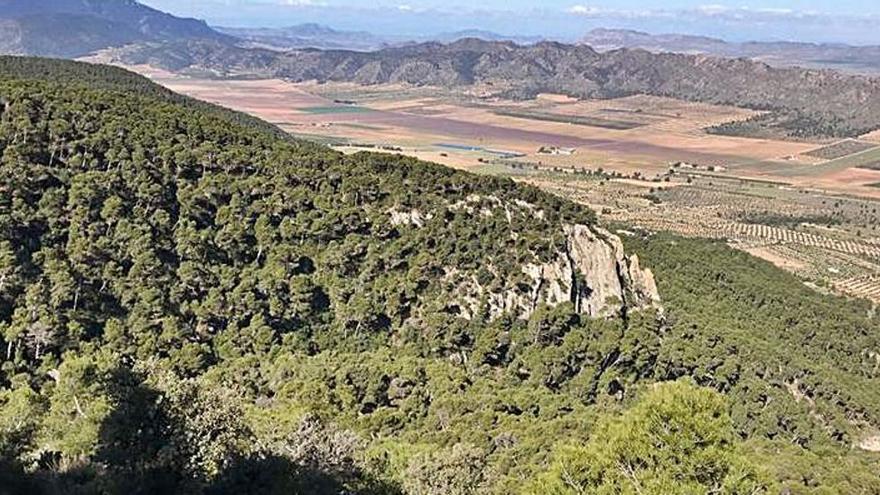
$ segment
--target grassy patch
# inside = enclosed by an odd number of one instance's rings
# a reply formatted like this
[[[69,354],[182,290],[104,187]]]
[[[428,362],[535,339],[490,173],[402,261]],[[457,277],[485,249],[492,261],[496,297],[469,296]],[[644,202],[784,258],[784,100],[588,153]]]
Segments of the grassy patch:
[[[871,169],[880,164],[880,146],[863,152],[854,154],[841,158],[829,161],[820,165],[803,167],[798,167],[787,173],[779,174],[787,176],[810,176],[814,177],[836,172],[840,172],[852,168],[863,168]]]
[[[866,151],[854,154],[828,162],[826,166],[835,166],[845,168],[860,168],[875,165],[880,163],[880,147],[876,147]]]
[[[343,114],[366,113],[372,111],[371,109],[357,106],[334,106],[320,106],[299,108],[299,110],[306,113],[319,115],[322,114]]]
[[[372,130],[376,131],[383,130],[383,127],[376,126],[357,123],[351,123],[343,122],[341,123],[336,123],[333,125],[340,126],[354,129],[365,130]]]
[[[586,116],[581,116],[563,115],[544,112],[505,110],[502,110],[493,112],[498,115],[533,120],[562,123],[619,130],[628,130],[638,128],[647,125],[647,123],[621,120],[617,120]]]

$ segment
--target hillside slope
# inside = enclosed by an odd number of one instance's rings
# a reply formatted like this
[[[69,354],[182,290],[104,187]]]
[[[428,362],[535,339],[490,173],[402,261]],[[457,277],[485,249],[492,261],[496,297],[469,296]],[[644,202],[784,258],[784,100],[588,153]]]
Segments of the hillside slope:
[[[586,458],[570,458],[583,442],[611,437],[617,446],[644,442],[657,416],[694,434],[665,436],[667,458],[651,457],[656,445],[621,453],[638,469],[656,469],[672,487],[684,482],[699,493],[726,486],[726,493],[878,493],[878,458],[870,452],[880,424],[880,320],[868,304],[820,295],[770,265],[715,243],[659,236],[620,239],[598,225],[590,210],[509,180],[477,176],[398,156],[363,154],[349,156],[284,138],[210,106],[168,96],[166,92],[121,69],[31,59],[1,59],[0,95],[0,354],[0,486],[27,493],[241,493],[259,486],[270,493],[517,493],[543,482],[573,494],[615,479],[603,460],[590,461],[577,487],[555,478]],[[71,71],[100,84],[42,77]],[[635,418],[632,432],[613,418]]]
[[[1,0],[0,5],[0,53],[8,54],[65,57],[72,58],[89,54],[97,50],[136,42],[190,39],[224,40],[231,39],[214,31],[201,21],[179,18],[146,6],[134,0]]]

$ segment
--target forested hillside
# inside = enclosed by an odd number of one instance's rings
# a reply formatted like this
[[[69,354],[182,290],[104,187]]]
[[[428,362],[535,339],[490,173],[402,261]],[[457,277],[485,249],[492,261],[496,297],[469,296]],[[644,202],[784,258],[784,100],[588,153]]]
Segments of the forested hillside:
[[[29,59],[0,59],[0,476],[0,493],[402,493],[418,495],[505,493],[684,493],[769,494],[880,493],[880,459],[873,453],[880,423],[880,319],[867,303],[820,295],[764,262],[710,242],[658,235],[620,239],[600,227],[591,211],[530,187],[395,156],[371,154],[344,155],[283,137],[265,123],[174,95],[120,69]]]

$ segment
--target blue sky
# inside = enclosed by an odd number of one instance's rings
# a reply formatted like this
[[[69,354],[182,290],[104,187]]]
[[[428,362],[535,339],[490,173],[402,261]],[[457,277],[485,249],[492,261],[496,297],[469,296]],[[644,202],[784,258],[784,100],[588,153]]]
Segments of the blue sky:
[[[146,4],[180,15],[202,18],[215,25],[234,26],[281,26],[309,22],[316,22],[340,29],[369,31],[405,35],[428,34],[466,29],[485,29],[508,34],[536,35],[565,40],[575,39],[594,27],[628,28],[656,32],[674,32],[715,36],[733,40],[788,40],[880,44],[880,2],[873,0],[808,0],[792,1],[770,0],[738,0],[734,2],[719,0],[668,0],[661,2],[638,0],[595,1],[577,0],[481,0],[475,1],[443,0],[141,0]]]

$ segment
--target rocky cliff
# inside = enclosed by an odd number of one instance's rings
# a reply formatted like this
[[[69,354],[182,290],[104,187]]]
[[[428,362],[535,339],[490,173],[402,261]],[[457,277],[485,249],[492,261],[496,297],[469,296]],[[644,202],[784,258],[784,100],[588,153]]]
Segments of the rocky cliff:
[[[508,313],[513,313],[522,318],[528,318],[542,303],[553,307],[571,302],[576,312],[595,317],[608,317],[625,316],[628,311],[660,306],[660,297],[651,270],[641,268],[637,255],[629,256],[625,253],[620,238],[601,228],[582,225],[567,225],[563,227],[566,238],[565,246],[552,261],[541,264],[527,264],[521,268],[527,278],[513,287],[487,294],[482,287],[472,281],[462,286],[463,292],[471,295],[461,301],[471,314],[479,309],[480,296],[487,296],[490,314],[493,318]]]
[[[569,302],[576,312],[594,317],[625,317],[630,311],[661,307],[661,299],[651,270],[642,268],[637,256],[627,254],[619,237],[596,225],[576,224],[562,224],[558,233],[561,239],[550,258],[536,256],[520,265],[514,276],[504,275],[497,265],[498,258],[475,271],[447,268],[444,279],[452,295],[446,305],[464,318],[471,319],[478,314],[487,314],[492,320],[508,313],[526,319],[541,305],[558,306]],[[469,214],[477,221],[493,221],[499,218],[511,226],[510,235],[514,237],[519,235],[513,226],[528,218],[545,219],[545,211],[525,201],[506,202],[496,197],[474,195],[461,202],[449,205],[449,209]],[[425,212],[392,210],[388,212],[392,224],[420,229],[440,215]]]

